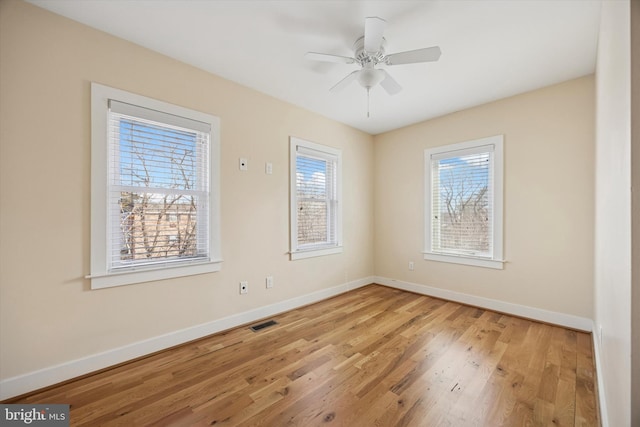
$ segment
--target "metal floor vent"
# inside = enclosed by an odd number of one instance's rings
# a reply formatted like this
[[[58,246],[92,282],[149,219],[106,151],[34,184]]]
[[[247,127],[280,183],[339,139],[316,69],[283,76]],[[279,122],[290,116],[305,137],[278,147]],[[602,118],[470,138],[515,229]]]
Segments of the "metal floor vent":
[[[256,325],[250,327],[251,330],[255,332],[277,324],[277,322],[273,320],[270,320],[263,323]]]

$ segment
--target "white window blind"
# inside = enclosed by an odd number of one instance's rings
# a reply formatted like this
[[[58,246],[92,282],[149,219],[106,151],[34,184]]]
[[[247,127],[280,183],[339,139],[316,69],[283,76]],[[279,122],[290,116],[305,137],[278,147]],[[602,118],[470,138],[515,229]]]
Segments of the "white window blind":
[[[460,258],[444,258],[449,257],[473,258],[477,260],[495,260],[501,263],[502,253],[502,137],[498,136],[425,151],[425,156],[427,185],[426,190],[426,243],[425,258],[464,263]]]
[[[341,157],[340,151],[319,145],[292,138],[292,220],[292,258],[296,259],[296,254],[305,252],[309,254],[313,251],[326,251],[319,254],[336,253],[332,250],[341,247],[341,226],[340,181],[339,177]]]
[[[108,227],[108,238],[110,245],[108,264],[111,271],[128,267],[209,260],[209,139],[210,125],[193,120],[129,104],[111,100],[109,104],[108,135],[109,146]]]

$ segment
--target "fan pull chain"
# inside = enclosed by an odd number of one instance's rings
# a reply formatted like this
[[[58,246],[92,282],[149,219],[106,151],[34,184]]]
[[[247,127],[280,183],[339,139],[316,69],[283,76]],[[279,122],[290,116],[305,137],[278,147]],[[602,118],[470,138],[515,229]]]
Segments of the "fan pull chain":
[[[367,118],[371,117],[370,116],[370,88],[367,88]]]

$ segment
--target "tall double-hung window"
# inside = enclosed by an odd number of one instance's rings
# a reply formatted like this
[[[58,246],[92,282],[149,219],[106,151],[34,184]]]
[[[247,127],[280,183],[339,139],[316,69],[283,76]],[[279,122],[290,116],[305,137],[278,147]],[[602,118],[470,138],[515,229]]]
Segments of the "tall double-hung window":
[[[290,231],[292,260],[342,252],[342,225],[341,174],[341,150],[292,137],[290,141],[291,174],[290,181],[291,230]]]
[[[482,139],[425,150],[425,259],[503,269],[502,239],[503,182],[503,136],[499,135]]]
[[[92,288],[99,288],[216,271],[220,269],[218,185],[219,162],[218,119],[210,115],[96,84],[92,84]]]

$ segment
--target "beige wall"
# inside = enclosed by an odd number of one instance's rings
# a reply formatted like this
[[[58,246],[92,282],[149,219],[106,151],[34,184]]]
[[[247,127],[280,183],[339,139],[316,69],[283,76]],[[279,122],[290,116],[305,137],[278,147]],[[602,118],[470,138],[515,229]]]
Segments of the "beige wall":
[[[9,378],[234,314],[373,275],[373,149],[371,136],[53,14],[23,2],[2,0],[0,4],[0,204],[0,379]],[[221,117],[222,244],[223,266],[219,273],[92,291],[85,277],[90,271],[90,82],[94,81]],[[288,135],[344,149],[344,254],[294,261],[288,260]],[[239,296],[238,281],[249,280],[250,294]],[[238,171],[238,157],[249,158],[249,172]],[[264,286],[265,275],[274,275],[275,287],[267,291]],[[264,175],[264,162],[273,162],[273,175]]]
[[[598,50],[597,74],[596,196],[595,211],[596,215],[595,252],[595,329],[597,334],[600,389],[606,397],[600,402],[606,411],[603,427],[639,425],[631,420],[632,407],[631,402],[632,373],[631,358],[632,315],[631,248],[632,243],[631,156],[631,77],[630,4],[629,0],[613,2],[603,2],[602,9]]]
[[[375,261],[376,275],[412,283],[588,318],[592,318],[593,302],[593,277],[594,81],[593,76],[582,78],[466,110],[381,135],[375,136]],[[504,185],[504,256],[507,261],[504,271],[423,260],[423,149],[504,133],[505,180]],[[415,261],[415,271],[408,271],[408,261]]]

